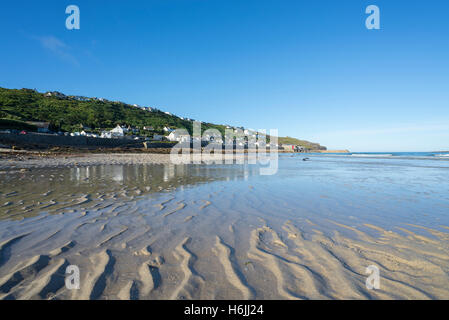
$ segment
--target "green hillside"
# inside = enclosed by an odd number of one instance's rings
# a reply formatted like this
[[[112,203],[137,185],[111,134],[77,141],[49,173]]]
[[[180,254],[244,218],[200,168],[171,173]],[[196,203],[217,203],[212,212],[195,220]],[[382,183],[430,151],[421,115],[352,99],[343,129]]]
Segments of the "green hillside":
[[[170,115],[158,110],[151,112],[142,109],[122,102],[103,101],[91,99],[90,101],[80,101],[69,98],[45,97],[43,93],[39,93],[33,90],[27,89],[20,89],[20,90],[0,88],[0,119],[6,119],[20,121],[39,121],[50,122],[51,126],[54,130],[73,131],[80,131],[80,125],[86,126],[93,129],[109,129],[114,127],[118,124],[141,128],[144,126],[150,126],[154,127],[155,131],[162,131],[163,127],[167,126],[171,128],[184,128],[191,132],[192,130],[192,122]],[[216,125],[203,122],[202,127],[203,131],[210,128],[215,128],[224,133],[225,126]]]
[[[117,125],[127,125],[141,129],[145,126],[150,126],[154,128],[155,132],[162,133],[165,126],[175,129],[184,128],[192,134],[192,121],[186,120],[176,116],[167,114],[159,110],[148,111],[122,102],[116,102],[104,100],[85,98],[89,101],[79,101],[70,96],[59,98],[55,96],[48,97],[44,94],[30,89],[10,89],[0,88],[0,128],[18,128],[22,124],[21,128],[30,130],[29,126],[23,121],[34,121],[49,122],[52,130],[56,131],[60,130],[69,132],[80,131],[81,126],[89,127],[94,131],[113,128]],[[298,144],[313,149],[322,148],[317,144],[313,144],[309,142],[287,137],[279,139],[279,143],[287,143]],[[202,123],[202,131],[212,128],[218,129],[224,137],[226,126],[207,123]]]

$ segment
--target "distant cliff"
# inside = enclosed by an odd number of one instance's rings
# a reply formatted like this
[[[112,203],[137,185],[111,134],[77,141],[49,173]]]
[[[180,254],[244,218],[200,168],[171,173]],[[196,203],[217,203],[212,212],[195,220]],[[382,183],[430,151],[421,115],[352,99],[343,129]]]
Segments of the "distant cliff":
[[[315,143],[290,137],[279,137],[278,139],[278,143],[281,144],[288,144],[299,145],[309,150],[323,150],[323,151],[327,150],[327,148],[323,146],[322,147],[319,143]]]

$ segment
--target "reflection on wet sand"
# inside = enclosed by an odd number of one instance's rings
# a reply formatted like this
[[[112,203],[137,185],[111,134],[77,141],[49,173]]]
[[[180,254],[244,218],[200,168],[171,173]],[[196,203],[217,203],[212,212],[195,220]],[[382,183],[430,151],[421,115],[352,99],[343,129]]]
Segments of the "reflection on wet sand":
[[[44,213],[61,213],[64,209],[70,212],[76,207],[82,206],[86,209],[99,201],[114,200],[122,196],[124,200],[130,200],[136,197],[154,193],[175,191],[176,189],[219,180],[232,180],[244,178],[256,172],[254,168],[219,168],[211,166],[204,168],[192,165],[169,165],[113,165],[71,168],[65,169],[39,169],[28,172],[3,173],[0,182],[0,210],[0,219],[22,219]]]

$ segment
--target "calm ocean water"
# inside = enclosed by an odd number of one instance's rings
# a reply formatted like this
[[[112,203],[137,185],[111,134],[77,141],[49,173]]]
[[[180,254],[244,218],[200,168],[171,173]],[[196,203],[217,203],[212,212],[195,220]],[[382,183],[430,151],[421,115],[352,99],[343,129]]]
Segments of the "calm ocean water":
[[[388,157],[415,158],[419,159],[426,158],[443,158],[441,159],[449,158],[449,152],[353,152],[345,154],[337,153],[333,153],[325,154],[330,156],[333,155],[345,156],[360,157],[379,157],[388,158]],[[322,155],[324,154],[318,153],[308,153],[308,155]]]

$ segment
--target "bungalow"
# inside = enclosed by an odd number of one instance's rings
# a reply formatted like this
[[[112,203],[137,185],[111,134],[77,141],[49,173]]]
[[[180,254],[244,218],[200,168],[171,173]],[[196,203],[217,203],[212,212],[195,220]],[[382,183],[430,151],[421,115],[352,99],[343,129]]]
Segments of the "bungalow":
[[[168,127],[164,127],[163,130],[166,132],[172,132],[175,130]]]
[[[151,126],[145,126],[144,125],[143,130],[148,131],[154,131],[154,128]]]

